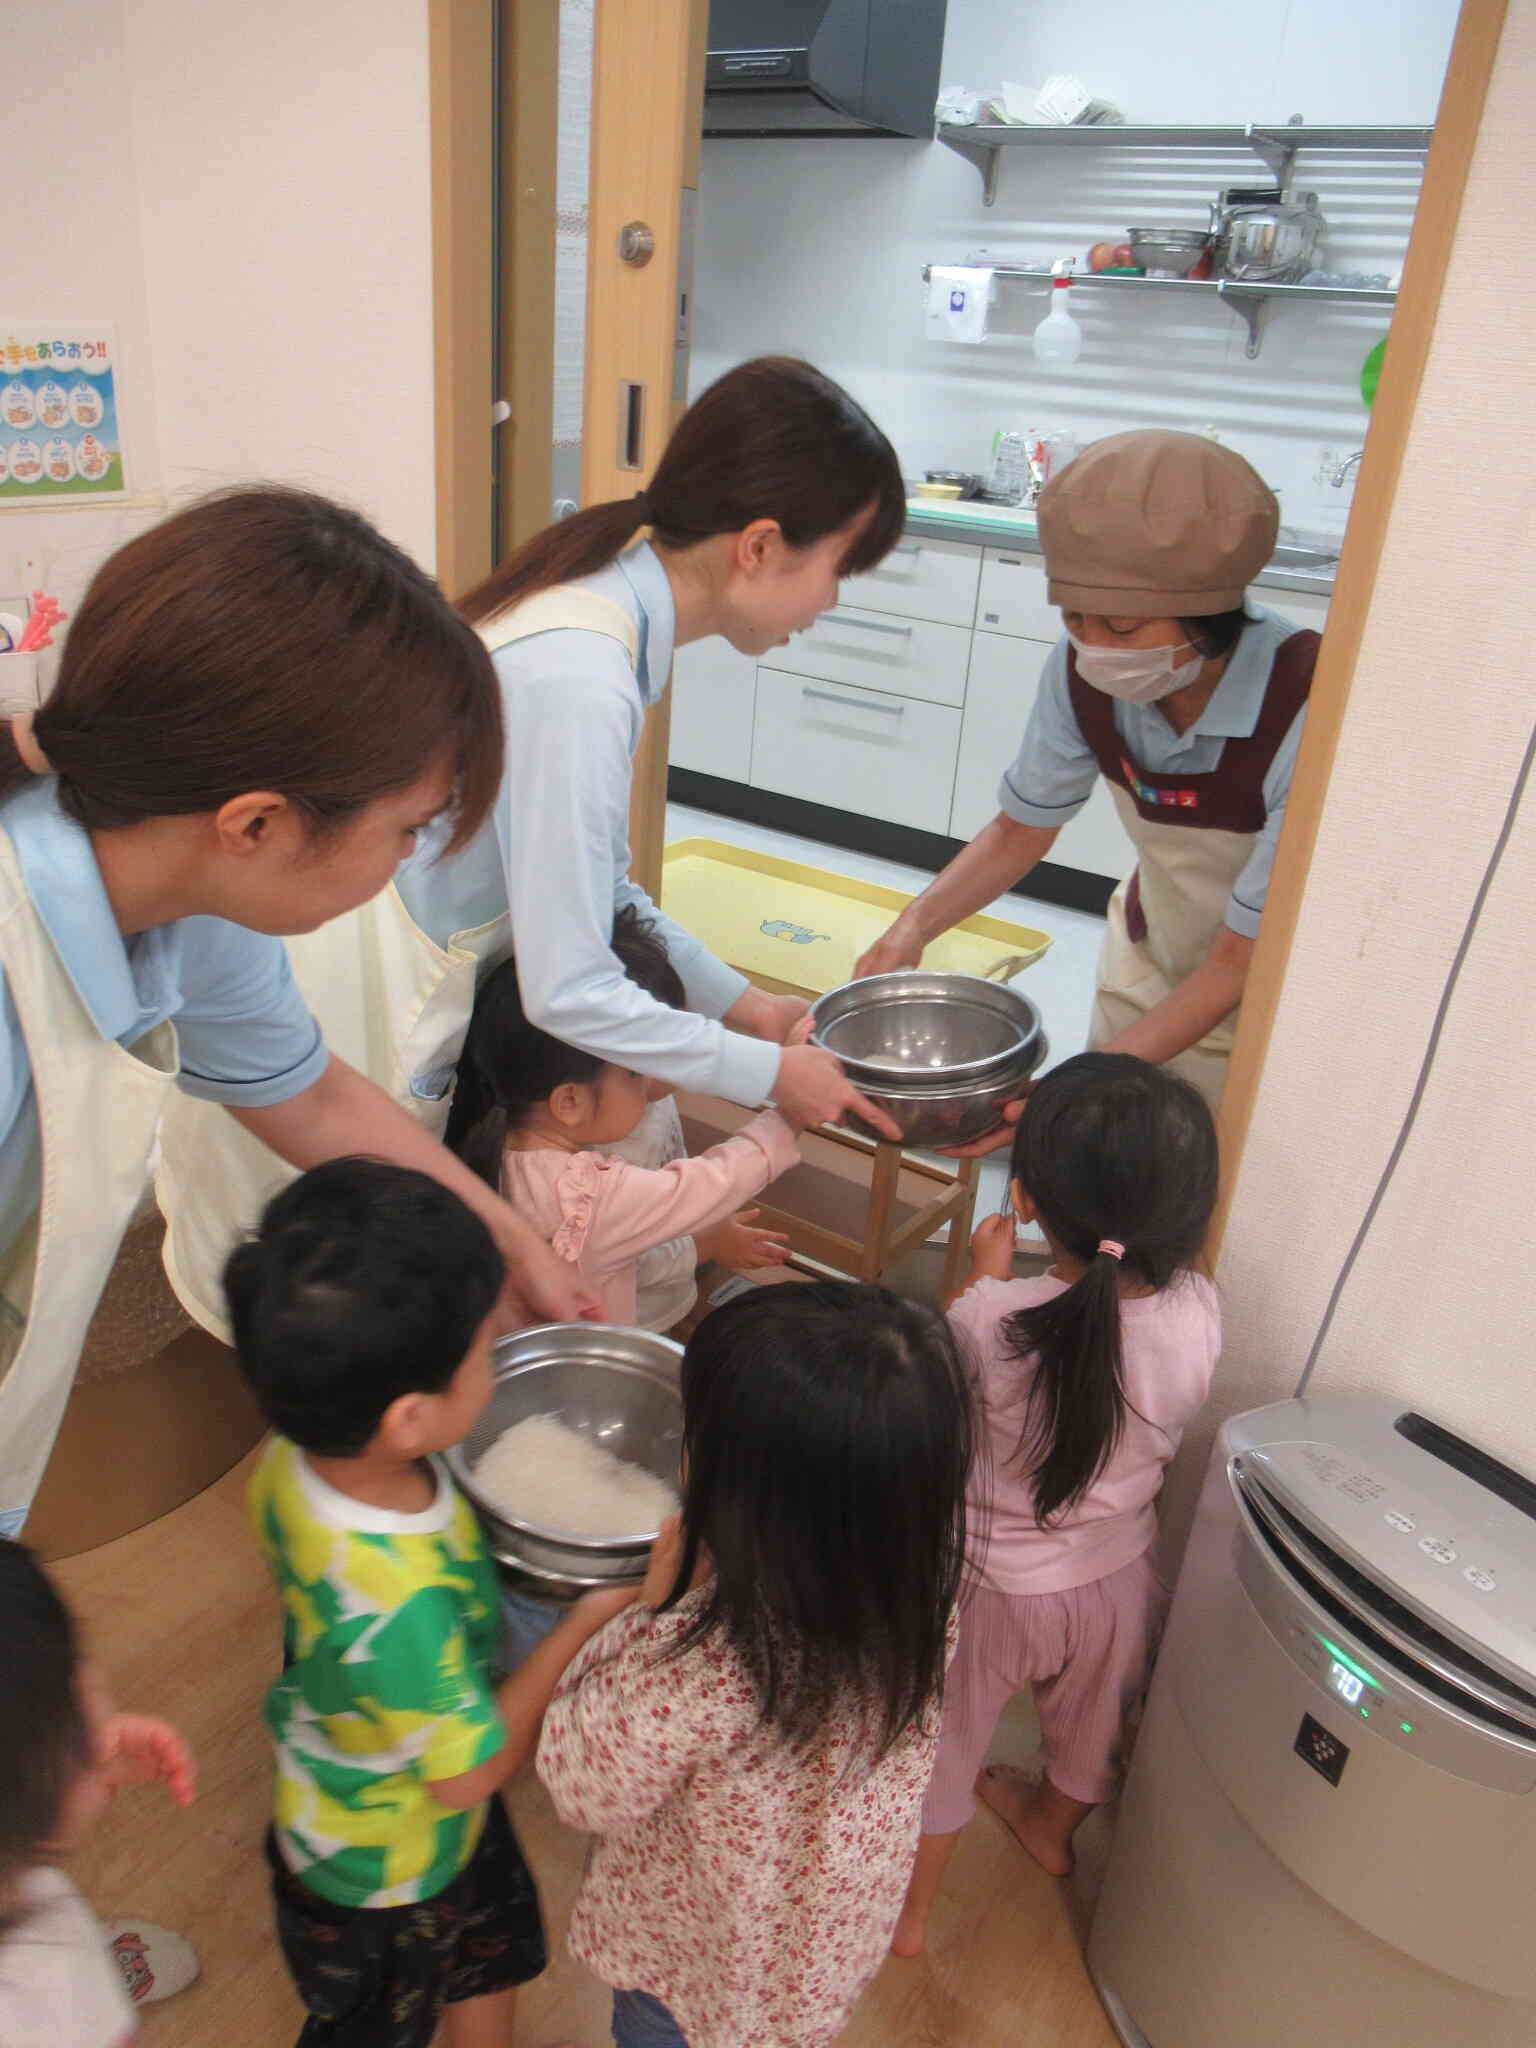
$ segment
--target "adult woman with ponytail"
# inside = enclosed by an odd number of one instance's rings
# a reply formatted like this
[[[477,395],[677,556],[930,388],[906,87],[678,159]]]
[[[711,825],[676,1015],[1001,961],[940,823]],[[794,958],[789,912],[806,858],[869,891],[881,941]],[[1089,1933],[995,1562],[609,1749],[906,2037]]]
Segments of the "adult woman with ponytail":
[[[170,518],[121,549],[99,569],[66,636],[56,686],[42,707],[0,725],[0,1535],[18,1533],[47,1461],[88,1325],[127,1224],[143,1196],[157,1122],[177,1087],[239,1120],[270,1175],[349,1152],[371,1152],[437,1174],[491,1221],[523,1282],[552,1314],[576,1302],[569,1277],[503,1203],[373,1085],[329,1051],[291,976],[280,935],[314,928],[378,891],[434,818],[452,841],[473,837],[493,800],[501,736],[498,691],[482,646],[420,570],[358,515],[305,492],[261,487],[213,497]]]
[[[1011,1202],[1018,1219],[1039,1223],[1054,1262],[1040,1279],[1012,1279],[1014,1216],[991,1217],[973,1238],[973,1267],[949,1317],[980,1363],[987,1457],[973,1471],[968,1504],[980,1579],[962,1611],[961,1637],[946,1689],[943,1724],[912,1883],[892,1947],[905,1956],[922,1951],[928,1913],[959,1831],[973,1813],[973,1785],[1034,1859],[1055,1876],[1072,1869],[1072,1835],[1083,1818],[1114,1791],[1123,1762],[1127,1724],[1144,1691],[1167,1597],[1155,1563],[1157,1493],[1185,1426],[1204,1401],[1221,1342],[1215,1289],[1195,1271],[1217,1193],[1217,1142],[1210,1108],[1191,1083],[1127,1054],[1090,1053],[1068,1060],[1034,1085],[1013,1138]],[[1003,1706],[1029,1687],[1042,1726],[1041,1771],[1032,1781],[999,1766],[977,1776]]]
[[[704,393],[681,419],[644,493],[586,509],[536,535],[460,606],[491,652],[501,689],[505,740],[493,813],[460,854],[444,860],[438,834],[367,911],[292,949],[299,982],[332,1039],[437,1132],[443,1128],[477,983],[515,947],[523,1007],[532,1026],[596,1058],[678,1086],[753,1105],[770,1099],[800,1126],[837,1118],[850,1108],[894,1137],[895,1126],[856,1092],[830,1053],[784,1042],[806,1006],[758,991],[660,912],[628,877],[629,780],[647,709],[666,690],[675,647],[717,633],[754,656],[784,642],[836,602],[838,578],[877,564],[901,534],[906,501],[897,458],[883,434],[847,394],[807,363],[767,358],[739,365]],[[190,1104],[166,1129],[173,1277],[188,1308],[211,1325],[221,1316],[217,1277],[233,1237],[256,1218],[262,1193]],[[656,923],[690,1002],[678,1012],[629,981],[610,944],[615,912],[629,904]]]

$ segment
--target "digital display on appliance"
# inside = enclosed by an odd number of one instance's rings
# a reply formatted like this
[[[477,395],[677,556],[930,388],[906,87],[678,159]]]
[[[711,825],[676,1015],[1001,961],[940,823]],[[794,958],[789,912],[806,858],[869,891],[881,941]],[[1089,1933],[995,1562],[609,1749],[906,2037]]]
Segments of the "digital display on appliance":
[[[1329,1665],[1328,1682],[1331,1689],[1348,1704],[1355,1705],[1360,1700],[1364,1687],[1364,1681],[1336,1660]]]

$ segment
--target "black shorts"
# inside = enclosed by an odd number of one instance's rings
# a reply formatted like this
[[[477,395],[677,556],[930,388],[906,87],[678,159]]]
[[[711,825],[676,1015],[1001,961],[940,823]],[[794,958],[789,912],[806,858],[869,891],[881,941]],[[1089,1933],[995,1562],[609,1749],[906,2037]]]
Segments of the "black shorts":
[[[286,1868],[270,1831],[265,1846],[271,1871],[279,1939],[296,1988],[310,2015],[299,2037],[298,2048],[430,2048],[443,2006],[499,1992],[538,1976],[546,1968],[547,1954],[537,1892],[500,1798],[492,1797],[481,1837],[468,1865],[447,1888],[427,1900],[385,1908],[347,1908],[319,1898]]]

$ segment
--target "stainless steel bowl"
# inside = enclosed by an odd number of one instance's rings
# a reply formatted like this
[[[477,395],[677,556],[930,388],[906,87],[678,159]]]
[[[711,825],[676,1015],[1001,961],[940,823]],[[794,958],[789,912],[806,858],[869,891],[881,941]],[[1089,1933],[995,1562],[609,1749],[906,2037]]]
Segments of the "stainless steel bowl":
[[[484,1414],[464,1443],[446,1453],[449,1467],[483,1524],[493,1554],[515,1572],[549,1588],[548,1598],[568,1597],[586,1587],[642,1577],[656,1529],[638,1530],[603,1539],[585,1538],[525,1520],[495,1506],[476,1486],[474,1466],[503,1432],[528,1417],[549,1414],[677,1487],[682,1437],[679,1344],[649,1332],[610,1325],[579,1323],[538,1326],[501,1340],[495,1354],[496,1389]]]
[[[1004,1104],[1019,1097],[1035,1066],[1046,1057],[1048,1045],[1042,1032],[1036,1058],[983,1087],[973,1085],[957,1088],[909,1087],[900,1083],[865,1088],[863,1092],[894,1119],[901,1131],[903,1144],[915,1147],[946,1147],[966,1144],[999,1127]],[[850,1112],[848,1123],[871,1137],[883,1136]]]
[[[851,1081],[895,1119],[906,1142],[916,1145],[950,1145],[968,1142],[998,1125],[1003,1104],[1014,1098],[1046,1056],[1047,1044],[1038,1010],[1028,999],[1006,984],[965,975],[913,971],[865,978],[828,993],[813,1008],[813,1041],[839,1056]]]
[[[812,1041],[835,1054],[857,1085],[868,1092],[886,1086],[945,1088],[986,1085],[1018,1068],[1042,1029],[1035,1005],[1008,985],[969,975],[913,970],[862,978],[823,995],[812,1008]]]
[[[1195,269],[1206,252],[1212,248],[1215,238],[1210,231],[1150,226],[1130,227],[1127,232],[1134,264],[1147,270],[1186,276]]]

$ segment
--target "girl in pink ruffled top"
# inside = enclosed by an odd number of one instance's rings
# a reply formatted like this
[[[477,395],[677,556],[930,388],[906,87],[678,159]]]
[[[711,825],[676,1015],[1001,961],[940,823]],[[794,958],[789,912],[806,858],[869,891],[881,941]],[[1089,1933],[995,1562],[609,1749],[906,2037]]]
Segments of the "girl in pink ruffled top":
[[[519,995],[515,961],[508,959],[487,978],[478,992],[460,1064],[446,1140],[571,1264],[601,1299],[606,1321],[632,1325],[637,1320],[637,1271],[643,1255],[657,1247],[726,1226],[748,1200],[798,1160],[797,1129],[776,1109],[762,1111],[730,1138],[700,1154],[652,1170],[600,1149],[619,1144],[633,1133],[650,1103],[668,1092],[665,1085],[557,1040],[528,1022]],[[683,990],[655,928],[627,906],[616,919],[611,946],[630,977],[660,1001],[678,1004]],[[743,1228],[739,1218],[732,1227],[741,1244],[763,1241],[762,1263],[777,1262],[769,1234]]]

